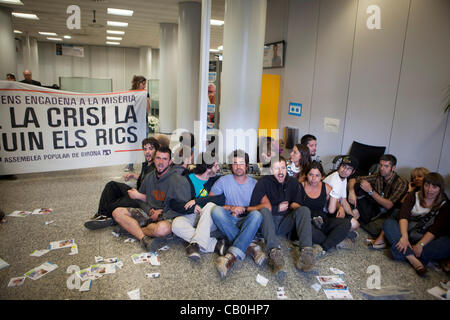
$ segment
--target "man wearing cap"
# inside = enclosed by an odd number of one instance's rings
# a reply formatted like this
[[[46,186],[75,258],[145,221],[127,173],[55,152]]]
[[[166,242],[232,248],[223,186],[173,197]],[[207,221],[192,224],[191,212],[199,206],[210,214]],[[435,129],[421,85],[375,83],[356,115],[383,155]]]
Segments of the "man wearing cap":
[[[344,157],[337,170],[333,173],[327,176],[323,181],[327,183],[332,187],[332,191],[330,193],[330,201],[328,209],[330,214],[336,214],[336,218],[345,218],[351,220],[351,229],[348,237],[354,240],[357,236],[356,229],[360,226],[358,222],[359,214],[357,210],[352,210],[347,200],[347,178],[353,174],[359,165],[359,161],[353,156]]]

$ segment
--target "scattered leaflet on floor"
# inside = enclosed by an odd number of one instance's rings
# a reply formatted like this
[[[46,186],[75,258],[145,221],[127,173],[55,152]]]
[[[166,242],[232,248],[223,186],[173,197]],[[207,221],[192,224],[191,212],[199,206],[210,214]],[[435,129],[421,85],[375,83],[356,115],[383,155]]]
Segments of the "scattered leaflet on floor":
[[[287,299],[287,296],[285,292],[284,287],[278,287],[277,290],[277,298],[281,300],[283,300]]]
[[[7,262],[0,258],[0,270],[9,266],[9,264]]]
[[[342,285],[332,285],[335,286],[341,286],[341,288],[338,287],[326,289],[323,289],[325,294],[329,300],[353,300],[353,298],[349,291],[347,286],[340,284]]]
[[[49,208],[37,208],[39,209],[35,209],[32,213],[32,215],[45,215],[53,213],[53,209]]]
[[[340,276],[336,275],[330,275],[328,276],[318,276],[316,277],[319,282],[321,285],[336,284],[343,284],[344,282],[344,281]]]
[[[159,260],[159,259],[156,254],[157,253],[153,253],[147,252],[148,253],[135,254],[131,256],[132,259],[134,264],[144,263],[150,263],[153,265],[160,265]]]
[[[137,289],[130,291],[127,293],[131,300],[140,300],[140,289]]]
[[[346,272],[342,271],[341,270],[336,268],[330,267],[330,271],[337,275],[344,275],[345,273]]]
[[[450,290],[447,291],[442,288],[438,286],[437,286],[427,290],[428,293],[441,300],[450,300]]]
[[[321,287],[321,285],[317,283],[316,283],[311,286],[315,291],[317,293],[320,291]]]
[[[15,211],[11,213],[7,216],[16,217],[26,217],[32,213],[33,212],[27,211]]]
[[[49,250],[54,250],[64,248],[71,247],[75,244],[73,239],[69,240],[67,240],[55,241],[50,243]]]
[[[45,262],[45,263],[38,267],[31,270],[26,273],[25,272],[25,276],[33,280],[36,280],[41,278],[41,277],[54,270],[59,267],[57,265],[50,262]]]
[[[23,276],[19,277],[11,278],[9,283],[8,286],[9,287],[15,287],[22,286],[25,280],[25,278],[26,277]]]
[[[70,251],[69,255],[73,255],[78,254],[78,248],[76,244],[74,243],[71,247],[71,253]]]
[[[259,274],[258,274],[256,278],[256,280],[260,285],[265,286],[266,286],[269,281],[268,279],[264,277]]]
[[[79,291],[81,292],[90,291],[92,282],[92,280],[88,280],[84,282],[83,283],[80,287]]]
[[[147,278],[160,278],[160,273],[149,273],[144,276]]]

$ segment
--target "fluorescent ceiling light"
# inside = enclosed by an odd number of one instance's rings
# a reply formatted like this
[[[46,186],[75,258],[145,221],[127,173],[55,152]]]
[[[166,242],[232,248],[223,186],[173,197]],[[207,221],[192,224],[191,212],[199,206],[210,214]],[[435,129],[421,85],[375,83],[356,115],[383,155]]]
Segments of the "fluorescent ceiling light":
[[[107,8],[107,13],[110,14],[115,15],[128,16],[132,16],[133,14],[133,10],[116,9],[114,8]]]
[[[62,41],[62,38],[48,37],[46,38],[49,40],[58,41]]]
[[[222,26],[224,23],[224,21],[212,19],[211,18],[210,23],[211,25],[220,26]]]
[[[118,42],[106,41],[106,44],[115,45],[120,45],[120,43]]]
[[[57,34],[53,32],[37,32],[42,35],[53,36],[57,36]]]
[[[109,34],[113,34],[124,35],[125,33],[124,31],[114,30],[107,30],[108,35]]]
[[[219,50],[217,49],[210,49],[209,52],[219,52]]]
[[[0,0],[0,3],[11,4],[19,5],[23,5],[23,3],[19,0]]]
[[[71,39],[71,36],[67,35],[66,36],[65,34],[64,39]]]
[[[110,26],[125,27],[129,26],[127,25],[129,24],[125,22],[111,21],[107,21],[107,25]]]
[[[222,45],[217,48],[219,51],[223,51],[223,45]]]
[[[24,32],[18,30],[14,30],[14,33],[17,33],[20,34]]]
[[[107,36],[107,38],[106,36],[107,40],[120,40],[118,41],[122,40],[122,37],[117,37]]]
[[[28,19],[39,20],[39,19],[36,14],[22,13],[16,12],[12,12],[12,14],[14,17]]]

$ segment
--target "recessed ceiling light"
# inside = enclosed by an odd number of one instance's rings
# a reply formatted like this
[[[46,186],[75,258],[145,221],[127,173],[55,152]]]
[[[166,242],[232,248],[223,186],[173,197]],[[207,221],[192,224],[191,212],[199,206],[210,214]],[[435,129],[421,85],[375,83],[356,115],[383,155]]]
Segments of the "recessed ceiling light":
[[[106,44],[115,45],[120,45],[120,43],[119,42],[107,41],[106,40]]]
[[[107,36],[107,38],[106,36],[107,40],[120,40],[118,41],[122,40],[122,37],[117,37]]]
[[[110,26],[125,27],[129,26],[127,25],[129,24],[125,22],[111,21],[107,21],[107,25]]]
[[[18,30],[14,30],[14,33],[20,34],[24,32]]]
[[[36,14],[22,13],[16,12],[12,12],[12,14],[14,17],[28,19],[39,20],[38,16]]]
[[[222,26],[224,23],[224,21],[212,19],[211,18],[210,23],[211,25],[220,26]]]
[[[113,34],[124,35],[125,33],[124,31],[114,30],[107,30],[108,35],[109,34]]]
[[[62,41],[62,38],[48,37],[46,38],[49,40],[58,41]]]
[[[53,36],[57,36],[57,34],[53,32],[37,32],[42,35]]]
[[[67,35],[66,36],[65,34],[64,39],[71,39],[71,36]]]
[[[0,3],[11,4],[19,5],[23,5],[23,3],[19,0],[0,0]]]
[[[107,8],[107,13],[110,14],[115,15],[128,16],[132,16],[133,14],[133,10],[116,9],[114,8]]]

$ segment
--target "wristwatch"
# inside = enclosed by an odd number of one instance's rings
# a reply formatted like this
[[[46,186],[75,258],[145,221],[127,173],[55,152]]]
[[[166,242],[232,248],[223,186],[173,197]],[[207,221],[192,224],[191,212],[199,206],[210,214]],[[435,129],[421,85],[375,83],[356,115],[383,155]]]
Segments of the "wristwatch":
[[[368,193],[368,195],[372,196],[373,192],[373,190],[370,190]]]
[[[424,243],[422,242],[421,242],[418,244],[422,247],[424,247]]]

